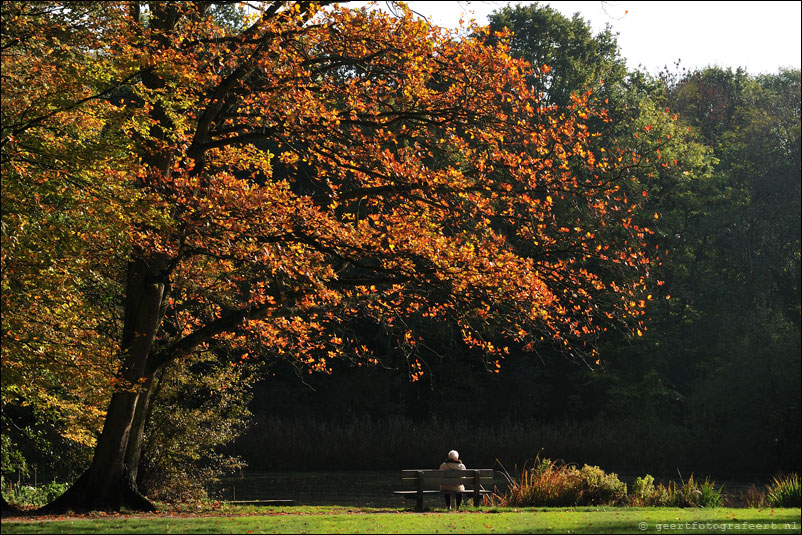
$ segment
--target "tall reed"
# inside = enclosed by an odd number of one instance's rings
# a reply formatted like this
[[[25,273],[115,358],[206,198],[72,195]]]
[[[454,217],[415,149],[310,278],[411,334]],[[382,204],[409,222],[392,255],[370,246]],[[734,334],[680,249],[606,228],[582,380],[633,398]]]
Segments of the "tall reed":
[[[359,415],[346,415],[333,421],[311,417],[292,418],[275,416],[257,416],[253,427],[232,448],[231,452],[242,456],[248,463],[248,470],[388,469],[438,466],[449,449],[458,449],[468,467],[497,467],[497,461],[506,466],[519,465],[536,451],[547,457],[571,459],[583,464],[604,466],[614,470],[625,471],[637,467],[643,470],[662,472],[678,467],[687,468],[682,462],[691,455],[685,455],[682,435],[672,435],[673,430],[650,426],[634,427],[628,424],[613,425],[608,422],[588,422],[553,424],[517,422],[503,419],[491,424],[476,424],[465,418],[416,420],[403,417],[386,417],[374,419]],[[671,445],[665,448],[653,448],[654,443]],[[670,457],[666,451],[675,452]]]

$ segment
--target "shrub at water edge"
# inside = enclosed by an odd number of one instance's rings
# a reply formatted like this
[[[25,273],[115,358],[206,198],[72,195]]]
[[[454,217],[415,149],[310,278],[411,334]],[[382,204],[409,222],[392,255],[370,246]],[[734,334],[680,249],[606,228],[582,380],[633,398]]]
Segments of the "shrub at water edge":
[[[562,462],[536,458],[534,466],[530,469],[524,468],[517,480],[505,474],[509,483],[509,489],[504,493],[496,493],[490,498],[491,502],[504,506],[562,506],[585,505],[611,505],[622,503],[627,495],[626,485],[614,473],[608,474],[598,467],[585,465],[580,469]]]
[[[772,484],[768,485],[766,497],[769,503],[775,507],[800,507],[802,502],[800,484],[800,478],[799,474],[793,474],[783,477],[774,477]]]

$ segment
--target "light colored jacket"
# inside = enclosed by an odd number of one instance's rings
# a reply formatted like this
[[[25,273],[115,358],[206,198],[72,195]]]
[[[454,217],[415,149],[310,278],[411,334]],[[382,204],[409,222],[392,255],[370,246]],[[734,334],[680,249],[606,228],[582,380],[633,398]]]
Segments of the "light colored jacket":
[[[459,461],[454,461],[448,460],[440,465],[440,470],[465,470],[466,466]],[[465,489],[464,485],[460,484],[461,485],[441,485],[440,488],[441,491],[464,491]]]

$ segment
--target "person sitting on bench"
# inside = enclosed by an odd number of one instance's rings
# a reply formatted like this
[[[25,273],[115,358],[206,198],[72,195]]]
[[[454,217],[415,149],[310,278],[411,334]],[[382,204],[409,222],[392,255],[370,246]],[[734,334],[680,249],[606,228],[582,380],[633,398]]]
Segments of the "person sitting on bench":
[[[445,492],[444,495],[446,506],[450,511],[451,507],[451,495],[448,491],[455,491],[456,507],[458,510],[461,504],[462,496],[461,492],[465,490],[465,486],[461,484],[459,485],[441,485],[440,490]],[[465,470],[466,468],[464,464],[459,460],[459,453],[455,450],[451,450],[448,454],[447,460],[440,465],[440,470]]]

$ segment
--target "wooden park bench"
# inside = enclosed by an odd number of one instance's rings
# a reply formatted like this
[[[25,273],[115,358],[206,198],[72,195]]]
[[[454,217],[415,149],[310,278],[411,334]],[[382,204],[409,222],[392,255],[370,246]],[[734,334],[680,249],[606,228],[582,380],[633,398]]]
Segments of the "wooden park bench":
[[[423,511],[423,496],[429,494],[435,494],[439,496],[445,494],[460,494],[465,497],[473,495],[474,506],[479,506],[483,495],[491,494],[491,491],[482,489],[482,483],[492,488],[494,477],[494,469],[439,470],[429,469],[425,470],[419,469],[417,470],[401,470],[401,476],[402,482],[413,489],[407,490],[397,490],[393,492],[407,499],[416,499],[416,511]],[[461,485],[467,486],[465,491],[440,491],[440,485],[456,486]],[[469,484],[472,488],[467,488]]]

